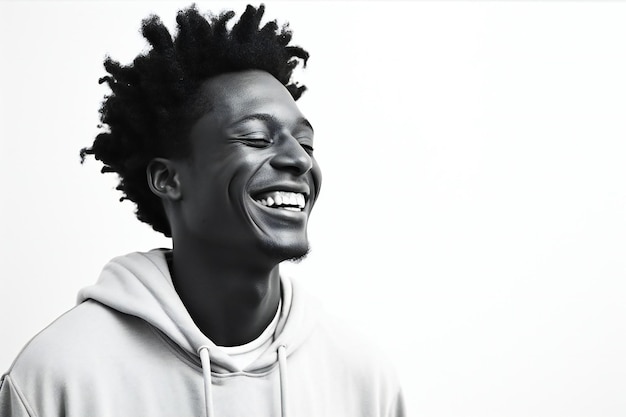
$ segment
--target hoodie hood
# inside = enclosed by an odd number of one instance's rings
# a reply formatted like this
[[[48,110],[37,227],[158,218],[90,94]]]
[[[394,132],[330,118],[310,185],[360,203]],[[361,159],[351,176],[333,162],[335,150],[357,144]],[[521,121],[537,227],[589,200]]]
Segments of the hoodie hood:
[[[137,252],[115,258],[105,265],[96,284],[85,288],[80,291],[77,298],[78,303],[91,299],[123,313],[141,318],[163,333],[177,345],[200,362],[200,349],[209,349],[211,356],[211,372],[227,373],[240,371],[230,357],[225,353],[200,331],[189,314],[174,288],[165,256],[168,250],[156,249],[145,253]],[[287,278],[281,276],[282,307],[273,343],[262,356],[246,367],[243,371],[250,372],[260,371],[278,362],[279,347],[283,346],[287,356],[291,355],[310,335],[316,323],[315,308],[312,300],[304,294]]]

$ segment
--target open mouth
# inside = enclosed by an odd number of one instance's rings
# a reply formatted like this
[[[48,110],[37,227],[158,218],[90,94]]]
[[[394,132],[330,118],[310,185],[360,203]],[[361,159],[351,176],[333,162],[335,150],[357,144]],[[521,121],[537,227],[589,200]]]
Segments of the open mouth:
[[[260,194],[253,197],[254,201],[261,205],[274,209],[279,209],[299,212],[303,211],[306,205],[306,197],[303,193],[283,191],[273,191]]]

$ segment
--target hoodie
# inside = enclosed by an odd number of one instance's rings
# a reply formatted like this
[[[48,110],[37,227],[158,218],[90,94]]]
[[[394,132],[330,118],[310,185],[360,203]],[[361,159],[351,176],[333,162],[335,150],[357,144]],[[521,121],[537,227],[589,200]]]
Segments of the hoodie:
[[[174,289],[163,249],[145,253],[133,253],[113,259],[104,268],[97,283],[80,291],[77,305],[33,338],[24,348],[2,379],[0,390],[0,417],[34,416],[101,417],[166,417],[233,417],[296,417],[313,416],[404,417],[402,397],[395,374],[377,351],[335,320],[325,315],[317,303],[287,277],[281,277],[282,308],[272,344],[258,359],[242,369],[198,329]]]

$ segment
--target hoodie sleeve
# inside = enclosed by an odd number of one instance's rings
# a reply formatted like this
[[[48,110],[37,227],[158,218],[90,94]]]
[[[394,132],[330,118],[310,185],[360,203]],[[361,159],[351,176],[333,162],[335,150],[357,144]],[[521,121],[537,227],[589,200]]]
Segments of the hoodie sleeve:
[[[4,375],[3,379],[0,382],[0,416],[7,417],[33,417],[36,416],[29,411],[22,397],[21,393],[11,380],[9,375]]]

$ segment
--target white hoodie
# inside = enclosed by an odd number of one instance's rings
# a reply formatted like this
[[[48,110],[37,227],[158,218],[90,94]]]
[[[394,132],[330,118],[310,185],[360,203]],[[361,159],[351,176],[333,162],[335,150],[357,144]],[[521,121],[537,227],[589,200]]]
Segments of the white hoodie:
[[[174,289],[163,250],[154,250],[147,253],[134,253],[113,259],[104,268],[97,283],[80,291],[77,306],[63,315],[29,342],[3,377],[0,389],[0,417],[32,416],[103,417],[201,417],[263,416],[268,417],[344,417],[404,416],[402,399],[395,375],[378,354],[365,343],[351,336],[351,332],[320,312],[319,306],[288,279],[281,278],[282,308],[273,343],[263,355],[242,370],[197,328]]]

